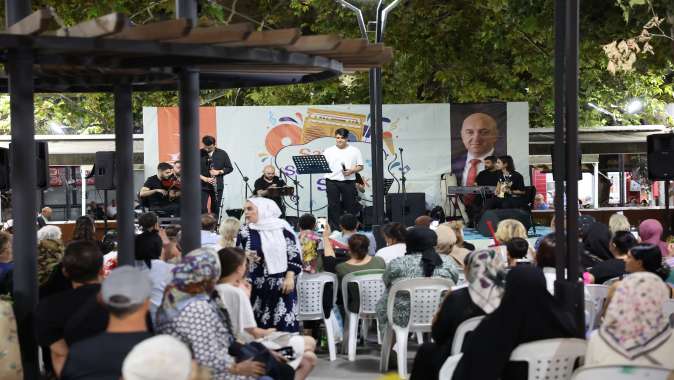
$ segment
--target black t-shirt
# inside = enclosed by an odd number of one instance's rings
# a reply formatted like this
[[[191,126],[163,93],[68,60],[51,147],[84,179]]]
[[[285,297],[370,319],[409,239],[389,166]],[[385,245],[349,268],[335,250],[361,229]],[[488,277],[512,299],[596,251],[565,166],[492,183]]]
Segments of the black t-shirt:
[[[149,268],[151,268],[151,260],[155,259],[159,259],[163,247],[163,243],[157,231],[145,231],[135,237],[135,259],[144,261]]]
[[[600,262],[596,264],[591,268],[590,273],[593,275],[595,284],[601,284],[610,279],[621,276],[625,274],[625,263],[623,260],[614,258]]]
[[[286,185],[284,181],[279,177],[278,176],[274,176],[272,182],[267,182],[267,180],[263,177],[258,178],[255,182],[254,185],[254,192],[257,196],[258,191],[263,190],[265,190],[271,186],[274,185],[277,187],[283,187]]]
[[[65,338],[66,325],[80,310],[83,306],[92,301],[96,301],[96,297],[100,290],[100,284],[89,284],[70,290],[55,294],[40,301],[37,307],[36,316],[36,333],[39,344],[44,347],[47,347],[61,339]],[[108,315],[105,312],[105,325],[102,330],[106,329]],[[87,321],[88,324],[97,322],[96,321]]]
[[[147,197],[148,203],[151,208],[156,207],[162,207],[170,203],[169,198],[159,193],[155,193]],[[164,189],[163,185],[157,175],[153,175],[155,176],[148,177],[144,183],[143,187],[147,188],[151,190],[158,189]]]
[[[61,378],[63,380],[119,380],[122,375],[122,365],[125,358],[135,345],[152,336],[149,332],[119,333],[104,332],[100,334],[77,343],[70,347]]]
[[[471,300],[467,287],[453,291],[444,300],[437,314],[435,323],[433,324],[431,332],[434,342],[440,346],[444,355],[449,355],[456,330],[461,323],[470,318],[478,316],[485,315],[484,311]],[[464,346],[466,341],[464,337]]]
[[[496,186],[498,182],[500,171],[495,171],[483,170],[478,174],[476,178],[476,182],[478,186]]]
[[[109,314],[105,307],[99,303],[98,297],[93,297],[86,300],[82,306],[67,320],[64,330],[64,337],[68,346],[80,341],[90,338],[106,330],[109,320]]]
[[[524,180],[522,175],[516,171],[512,171],[509,176],[505,176],[502,172],[499,173],[498,178],[498,182],[506,182],[510,181],[511,183],[510,190],[523,191],[525,190]]]

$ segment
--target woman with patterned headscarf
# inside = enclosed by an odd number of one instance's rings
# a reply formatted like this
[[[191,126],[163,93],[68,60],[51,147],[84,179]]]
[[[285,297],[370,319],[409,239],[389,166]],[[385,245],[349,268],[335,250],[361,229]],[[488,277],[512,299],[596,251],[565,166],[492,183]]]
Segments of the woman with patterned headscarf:
[[[585,366],[602,365],[655,365],[674,370],[674,335],[668,319],[663,313],[663,304],[669,299],[670,291],[665,283],[657,275],[647,272],[638,272],[629,275],[620,283],[609,305],[601,327],[592,333],[589,340],[585,360]]]
[[[195,361],[200,365],[211,369],[214,380],[227,380],[231,379],[242,380],[258,378],[266,374],[264,364],[252,360],[238,361],[230,354],[230,347],[238,344],[233,334],[229,315],[215,291],[215,287],[220,276],[220,264],[215,250],[211,248],[201,248],[192,251],[184,257],[180,263],[172,270],[173,278],[170,284],[166,287],[161,305],[157,313],[157,329],[159,333],[171,335],[181,340],[192,350]],[[294,372],[290,367],[284,366],[285,371]]]
[[[447,295],[434,319],[432,330],[433,342],[423,344],[417,353],[412,370],[411,379],[437,379],[441,367],[451,352],[451,347],[456,330],[461,323],[470,318],[492,313],[499,305],[505,288],[505,279],[504,264],[500,256],[493,250],[480,250],[469,253],[464,259],[464,270],[468,286],[453,291]]]
[[[237,246],[253,254],[249,269],[249,278],[252,286],[251,297],[255,318],[259,328],[274,328],[279,331],[292,332],[299,332],[297,297],[295,286],[295,278],[303,270],[299,245],[292,229],[286,221],[280,218],[281,212],[276,203],[269,199],[261,197],[249,198],[244,207],[246,223],[241,229],[237,241]]]

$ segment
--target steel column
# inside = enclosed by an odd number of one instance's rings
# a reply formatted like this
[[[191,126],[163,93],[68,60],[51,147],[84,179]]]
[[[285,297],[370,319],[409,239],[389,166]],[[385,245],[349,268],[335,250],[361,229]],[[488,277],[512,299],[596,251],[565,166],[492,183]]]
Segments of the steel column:
[[[21,20],[32,13],[30,0],[5,0],[6,24],[8,26],[10,26]]]
[[[119,265],[132,265],[135,257],[134,248],[134,194],[133,171],[133,126],[132,103],[132,92],[131,85],[126,83],[116,85],[114,90],[115,110],[115,168],[117,211],[118,255]]]
[[[199,74],[197,69],[190,67],[180,68],[179,89],[180,126],[181,176],[182,181],[181,194],[181,244],[184,252],[188,252],[201,246],[200,237],[201,197],[199,140],[199,115],[200,97]],[[197,15],[197,0],[176,0],[176,17],[189,19],[196,23]]]
[[[38,290],[36,276],[37,246],[36,225],[36,209],[37,205],[36,188],[37,182],[34,116],[33,57],[32,51],[29,47],[9,51],[8,65],[12,144],[12,166],[11,170],[12,202],[14,225],[13,245],[14,257],[13,292],[14,304],[25,379],[34,379],[39,377],[37,346],[34,335],[34,315],[38,298]]]
[[[565,50],[566,28],[566,12],[564,0],[555,0],[554,21],[555,25],[554,84],[555,112],[554,122],[555,128],[554,136],[555,142],[553,147],[554,153],[553,169],[555,182],[555,195],[554,199],[555,211],[555,236],[556,278],[560,280],[564,278],[565,274],[566,253],[565,230],[564,163],[564,125],[565,121],[564,114],[564,90]]]
[[[179,102],[180,110],[180,141],[182,172],[181,203],[181,244],[184,252],[188,252],[201,246],[200,239],[201,198],[199,140],[199,72],[192,68],[182,68],[180,74]]]

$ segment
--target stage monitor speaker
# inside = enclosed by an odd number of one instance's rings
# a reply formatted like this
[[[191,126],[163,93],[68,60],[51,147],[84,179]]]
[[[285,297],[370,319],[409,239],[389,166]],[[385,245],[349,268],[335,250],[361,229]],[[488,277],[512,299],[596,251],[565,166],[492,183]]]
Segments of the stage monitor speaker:
[[[0,191],[8,191],[10,188],[10,153],[9,155],[10,150],[7,148],[0,148]]]
[[[551,151],[551,158],[553,169],[553,179],[555,179],[555,168],[558,164],[561,169],[560,173],[563,178],[565,177],[565,173],[566,169],[565,164],[562,159],[558,158],[555,149],[556,144],[552,144],[550,147]],[[577,159],[578,163],[578,180],[582,180],[582,153],[579,146]]]
[[[44,190],[49,187],[49,162],[48,143],[45,141],[35,141],[36,159],[36,188]],[[10,143],[8,153],[7,183],[7,188],[11,188],[11,183],[9,179],[11,175],[11,170],[13,158],[13,145],[14,144]]]
[[[425,193],[408,193],[405,195],[406,199],[404,210],[405,216],[403,220],[403,194],[390,194],[386,195],[386,207],[388,219],[394,222],[399,222],[406,226],[413,226],[416,218],[424,214],[426,210],[425,201]]]
[[[667,133],[665,134],[654,134],[647,136],[647,157],[648,175],[650,180],[674,180],[674,165],[671,160],[674,160],[674,133]]]
[[[115,156],[115,151],[100,151],[95,153],[95,163],[94,168],[95,186],[97,190],[115,190],[114,168]]]
[[[478,226],[478,230],[483,236],[488,237],[492,236],[487,224],[488,221],[490,221],[495,232],[501,220],[510,219],[515,219],[521,222],[525,227],[527,232],[531,226],[531,220],[529,215],[526,211],[518,209],[494,209],[485,211],[480,220]]]

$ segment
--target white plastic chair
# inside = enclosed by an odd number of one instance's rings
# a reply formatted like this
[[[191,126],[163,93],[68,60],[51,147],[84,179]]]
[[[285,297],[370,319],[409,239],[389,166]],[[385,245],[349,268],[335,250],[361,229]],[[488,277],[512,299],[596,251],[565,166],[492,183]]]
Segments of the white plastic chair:
[[[338,287],[338,280],[336,274],[325,272],[312,274],[301,273],[297,282],[297,291],[299,311],[298,312],[298,320],[302,321],[311,320],[323,320],[326,330],[330,361],[336,360],[335,335],[332,322],[335,317],[332,311],[336,301],[336,296]],[[329,317],[325,315],[323,307],[323,295],[325,286],[329,283],[333,284],[332,300]]]
[[[665,368],[654,366],[637,365],[631,366],[608,365],[604,366],[600,366],[582,367],[575,371],[571,380],[631,380],[635,379],[660,380],[667,380],[674,372]]]
[[[522,344],[516,347],[511,354],[509,361],[522,361],[528,363],[528,380],[566,380],[570,378],[573,371],[576,359],[584,357],[586,350],[586,341],[581,339],[571,338],[558,338],[536,341]],[[458,363],[462,357],[462,353],[450,356],[440,369],[439,380],[450,380]]]
[[[565,380],[570,378],[573,371],[576,360],[584,357],[587,344],[585,340],[574,338],[557,338],[537,341],[522,344],[515,348],[511,354],[510,361],[520,361],[528,363],[528,380]]]
[[[595,311],[595,304],[593,300],[589,299],[584,299],[585,319],[585,328],[587,333],[593,330],[595,325],[596,312]]]
[[[609,286],[603,285],[593,284],[589,284],[584,287],[590,295],[591,299],[594,304],[593,315],[592,313],[593,320],[593,324],[589,326],[590,330],[595,328],[599,319],[597,316],[601,315],[606,299],[608,295]]]
[[[451,351],[451,355],[455,355],[460,353],[465,337],[466,333],[473,331],[479,324],[485,316],[477,316],[468,319],[464,321],[457,327],[452,343]]]
[[[407,378],[407,345],[409,333],[426,332],[431,331],[433,317],[442,301],[445,292],[451,289],[453,285],[452,281],[442,278],[414,278],[401,280],[392,285],[388,295],[387,316],[388,321],[382,344],[380,371],[384,372],[388,370],[391,349],[394,333],[396,338],[397,350],[398,373],[401,378]],[[400,292],[408,292],[410,296],[410,314],[407,326],[399,326],[394,323],[393,315],[396,296]]]
[[[610,279],[605,281],[603,284],[604,285],[609,286],[609,287],[614,283],[620,280],[622,278],[618,277],[614,277]]]
[[[376,323],[376,306],[379,301],[386,290],[382,277],[384,270],[364,270],[350,273],[343,277],[341,284],[342,296],[345,312],[345,341],[343,346],[348,354],[348,361],[354,361],[356,356],[356,349],[358,338],[358,328],[359,320],[363,320],[363,330],[362,335],[366,338],[368,323],[371,319]],[[348,309],[349,301],[348,286],[349,282],[357,285],[359,297],[359,308],[356,312],[352,312]],[[378,340],[380,335],[378,327]]]

